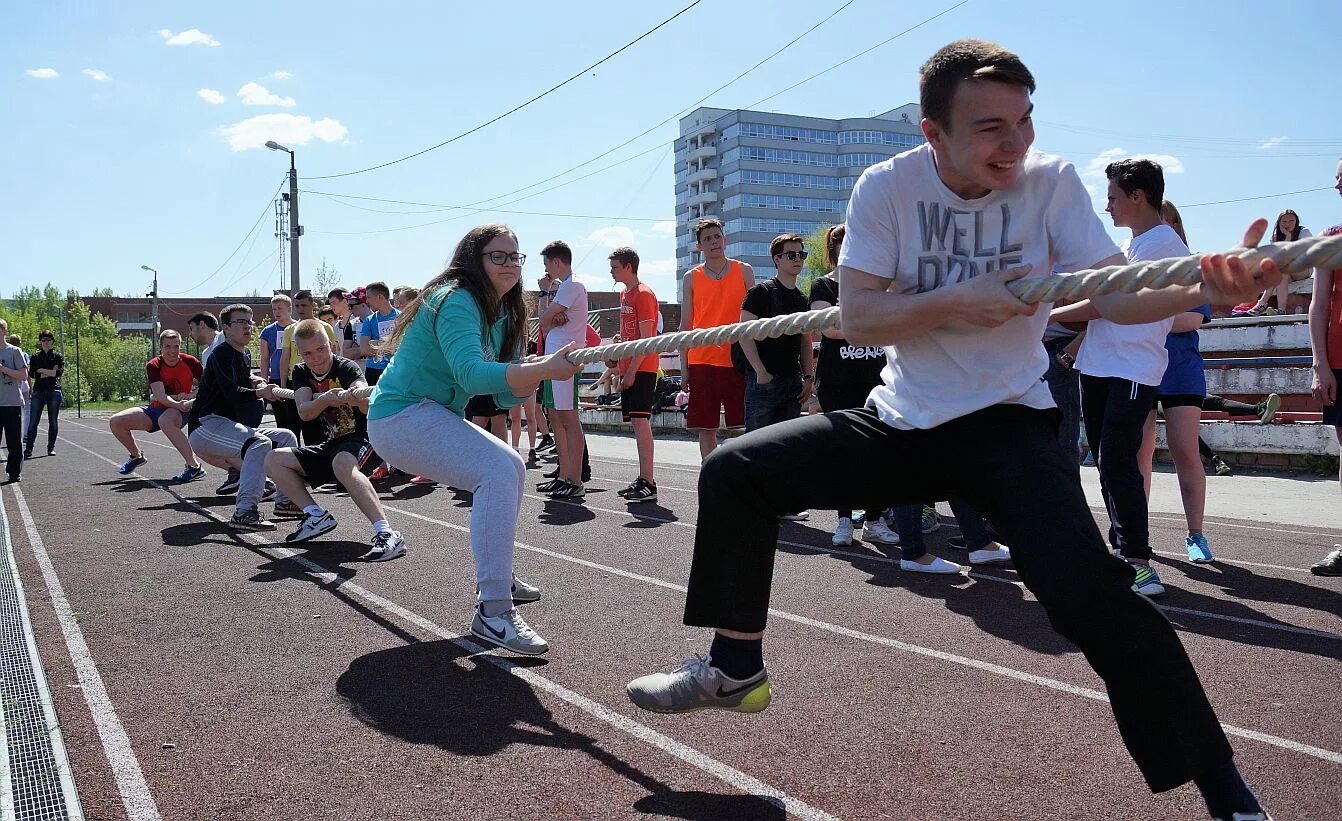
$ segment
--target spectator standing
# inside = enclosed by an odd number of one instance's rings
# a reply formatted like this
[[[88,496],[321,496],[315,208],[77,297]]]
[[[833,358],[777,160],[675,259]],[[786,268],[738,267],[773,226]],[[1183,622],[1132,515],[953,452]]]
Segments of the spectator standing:
[[[631,484],[616,492],[630,503],[646,503],[657,501],[657,488],[654,471],[654,438],[651,419],[660,357],[656,352],[642,356],[623,359],[617,365],[622,419],[632,425],[638,454],[639,472]],[[657,319],[660,313],[656,296],[650,287],[639,279],[638,272],[640,257],[632,247],[618,247],[609,256],[611,278],[624,287],[620,295],[620,339],[632,341],[657,336]]]

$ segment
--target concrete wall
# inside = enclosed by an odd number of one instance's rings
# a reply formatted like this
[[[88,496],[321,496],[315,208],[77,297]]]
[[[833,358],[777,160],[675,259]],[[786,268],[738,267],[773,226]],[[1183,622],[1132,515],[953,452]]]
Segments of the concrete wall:
[[[1200,349],[1204,354],[1218,352],[1261,351],[1265,356],[1277,352],[1306,350],[1310,347],[1308,325],[1302,321],[1289,323],[1265,324],[1249,326],[1211,325],[1200,331]]]
[[[1283,395],[1310,394],[1312,374],[1309,368],[1223,368],[1208,367],[1205,371],[1209,393],[1219,395],[1232,394],[1262,394],[1275,393]]]
[[[1333,427],[1315,423],[1273,424],[1264,425],[1254,422],[1217,421],[1201,423],[1200,433],[1211,448],[1219,453],[1241,453],[1319,455],[1338,455],[1340,451]],[[1159,448],[1166,449],[1164,422],[1159,420],[1156,440]]]

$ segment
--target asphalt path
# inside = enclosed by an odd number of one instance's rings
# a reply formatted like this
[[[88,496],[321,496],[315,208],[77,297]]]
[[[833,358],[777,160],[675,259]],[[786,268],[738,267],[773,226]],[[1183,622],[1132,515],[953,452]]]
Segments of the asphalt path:
[[[1205,818],[1201,799],[1191,786],[1151,796],[1122,745],[1098,679],[1075,648],[1057,636],[1009,566],[944,578],[900,573],[897,560],[867,546],[830,548],[831,512],[782,529],[766,652],[776,699],[764,714],[652,715],[632,707],[623,691],[629,678],[672,666],[706,648],[706,632],[680,624],[697,511],[693,465],[659,463],[660,502],[629,507],[614,493],[636,474],[632,442],[604,439],[585,501],[551,502],[533,492],[540,471],[530,471],[517,534],[516,571],[544,591],[524,616],[553,646],[540,660],[484,651],[467,634],[474,595],[468,494],[396,481],[379,486],[392,524],[406,535],[408,555],[388,564],[361,563],[371,529],[345,496],[320,494],[341,525],[319,540],[287,548],[280,533],[239,538],[223,525],[233,500],[211,495],[221,472],[184,487],[164,484],[181,461],[160,435],[143,438],[151,462],[130,478],[115,473],[125,456],[100,419],[64,420],[57,456],[28,461],[22,483],[0,492],[80,795],[89,819],[190,819],[659,818],[1180,818]],[[1220,562],[1199,567],[1184,560],[1179,517],[1152,516],[1156,560],[1170,592],[1159,601],[1181,634],[1235,747],[1240,768],[1278,819],[1333,819],[1342,803],[1342,730],[1336,700],[1342,645],[1342,583],[1305,572],[1332,542],[1326,528],[1218,516],[1207,525]],[[947,516],[928,548],[952,561],[964,557],[944,541],[957,532]],[[1234,493],[1239,476],[1216,482],[1216,493]]]

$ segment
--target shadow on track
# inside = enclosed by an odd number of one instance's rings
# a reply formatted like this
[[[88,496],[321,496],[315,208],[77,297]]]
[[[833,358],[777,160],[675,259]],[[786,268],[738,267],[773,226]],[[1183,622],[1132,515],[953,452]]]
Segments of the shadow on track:
[[[524,680],[448,641],[418,642],[370,653],[355,659],[336,682],[336,689],[357,719],[382,733],[413,743],[435,745],[457,756],[488,756],[497,754],[514,744],[578,751],[651,793],[634,804],[635,811],[685,819],[783,819],[783,809],[764,797],[678,791],[602,747],[595,738],[561,725]],[[536,659],[508,659],[512,663],[526,668],[541,662]]]

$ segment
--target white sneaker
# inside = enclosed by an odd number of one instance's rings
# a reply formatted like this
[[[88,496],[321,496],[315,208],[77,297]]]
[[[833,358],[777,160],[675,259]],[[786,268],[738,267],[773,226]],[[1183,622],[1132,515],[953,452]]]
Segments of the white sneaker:
[[[511,596],[515,604],[520,603],[533,603],[540,600],[541,596],[541,589],[519,578],[514,574],[512,578]]]
[[[947,561],[938,557],[933,557],[931,562],[927,564],[914,560],[900,560],[900,567],[901,571],[935,574],[959,574],[963,569],[961,565]]]
[[[868,521],[864,524],[862,532],[862,541],[888,545],[900,545],[900,538],[883,520],[878,518],[874,521]]]
[[[836,528],[832,537],[832,546],[850,546],[853,544],[854,528],[851,518],[843,517],[838,520]]]
[[[991,541],[984,549],[972,551],[968,554],[969,564],[974,565],[1004,564],[1011,561],[1011,555],[1008,547]]]
[[[796,522],[801,522],[808,521],[810,517],[810,513],[804,510],[796,513],[785,514],[779,518],[782,520]]]
[[[399,531],[392,530],[375,533],[372,538],[370,550],[358,558],[362,561],[375,562],[389,561],[404,555],[406,551],[405,541]]]
[[[471,628],[471,634],[484,641],[523,655],[540,655],[548,651],[549,645],[531,629],[514,608],[494,617],[485,617],[482,612],[481,604],[477,604]]]
[[[286,542],[294,543],[307,541],[335,529],[338,524],[332,514],[328,512],[323,512],[320,516],[306,515],[297,529],[286,537]]]

